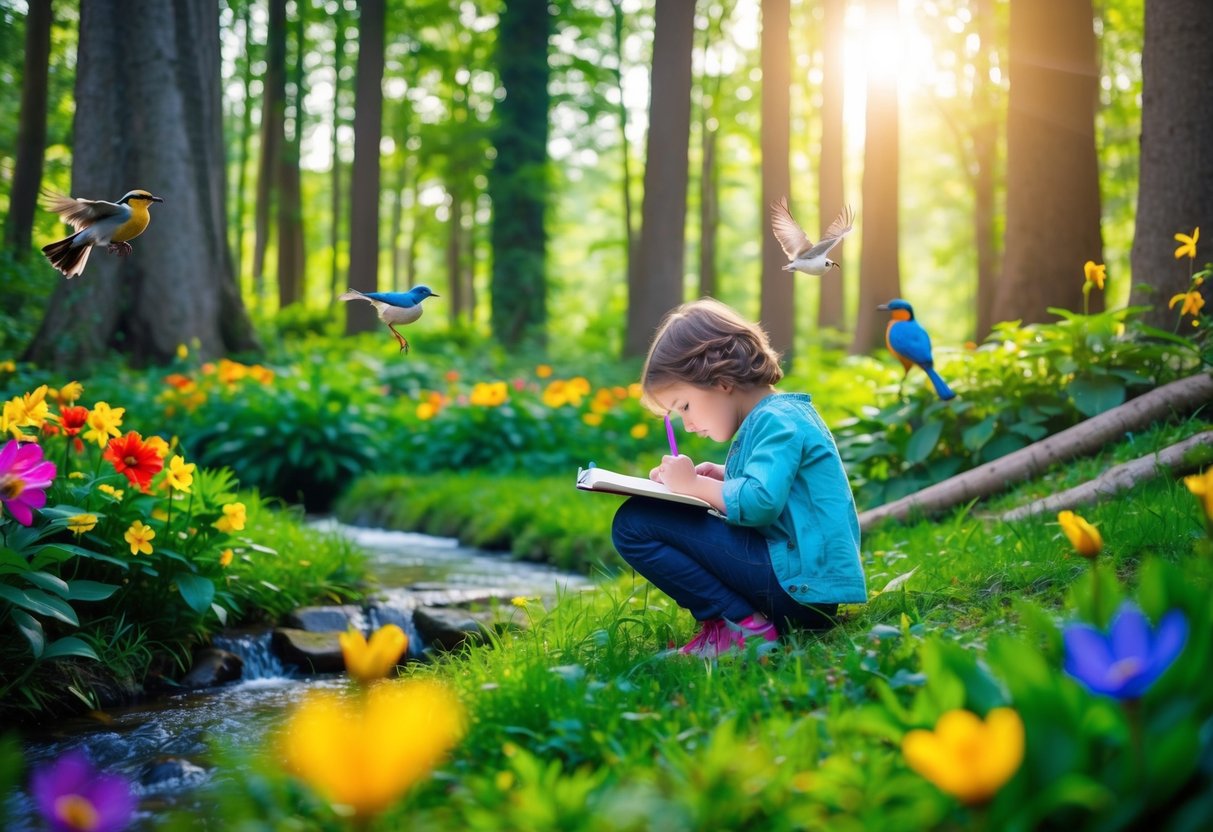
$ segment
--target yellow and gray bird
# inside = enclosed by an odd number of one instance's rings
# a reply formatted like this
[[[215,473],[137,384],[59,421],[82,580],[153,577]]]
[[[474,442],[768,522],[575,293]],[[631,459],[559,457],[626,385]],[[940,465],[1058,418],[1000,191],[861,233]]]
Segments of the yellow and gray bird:
[[[163,199],[140,188],[128,192],[116,202],[72,198],[61,194],[48,193],[47,209],[60,215],[76,231],[70,236],[41,248],[50,263],[69,279],[82,273],[93,246],[106,245],[110,253],[126,256],[133,250],[129,241],[144,232],[150,220],[149,207],[152,202],[163,202]]]
[[[791,215],[785,196],[771,205],[771,221],[772,231],[790,262],[782,267],[784,271],[798,271],[808,274],[819,276],[838,264],[827,257],[828,253],[846,236],[854,229],[854,212],[850,205],[845,205],[840,213],[830,225],[819,242],[812,243],[802,228]]]
[[[380,319],[387,325],[397,339],[401,350],[407,354],[409,350],[408,340],[396,329],[396,325],[404,325],[412,323],[419,319],[423,312],[421,302],[429,297],[440,297],[427,286],[418,285],[406,292],[375,292],[365,293],[351,289],[339,296],[338,300],[347,301],[356,299],[367,301],[374,306]]]

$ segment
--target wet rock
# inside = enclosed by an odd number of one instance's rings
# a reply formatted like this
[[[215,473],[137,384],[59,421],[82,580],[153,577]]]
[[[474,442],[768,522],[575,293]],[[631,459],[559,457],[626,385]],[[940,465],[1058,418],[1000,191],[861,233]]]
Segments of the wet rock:
[[[333,605],[331,606],[321,606],[301,607],[288,614],[283,622],[286,627],[312,632],[339,631],[346,631],[352,626],[360,631],[365,631],[365,619],[361,609],[354,605]]]
[[[309,673],[319,673],[340,672],[344,670],[344,660],[338,639],[339,631],[319,632],[309,632],[301,629],[283,627],[274,629],[272,640],[272,647],[283,663]]]
[[[199,688],[210,687],[242,678],[244,661],[238,656],[226,650],[212,647],[201,649],[195,653],[192,668],[181,680],[181,686],[188,688]]]
[[[413,610],[399,608],[382,604],[374,604],[367,613],[373,630],[389,624],[393,624],[401,628],[409,638],[404,658],[405,661],[422,661],[425,657],[423,651],[424,645],[413,620]]]
[[[488,639],[486,626],[482,621],[487,613],[474,613],[466,609],[439,607],[418,607],[413,614],[413,619],[418,632],[426,646],[435,650],[452,651],[467,643],[482,644]]]
[[[177,788],[198,783],[207,777],[206,770],[186,759],[177,757],[163,756],[151,760],[142,767],[138,780],[142,786],[152,790],[162,789],[170,786]]]

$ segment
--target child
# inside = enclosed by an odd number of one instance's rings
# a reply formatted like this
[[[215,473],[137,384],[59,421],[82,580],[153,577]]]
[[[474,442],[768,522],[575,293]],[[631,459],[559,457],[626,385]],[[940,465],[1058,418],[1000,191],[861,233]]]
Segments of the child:
[[[859,526],[853,498],[834,440],[806,394],[777,394],[772,385],[784,375],[764,331],[721,302],[705,299],[680,306],[668,315],[656,333],[642,373],[643,402],[654,412],[680,415],[686,430],[721,442],[732,440],[724,466],[711,462],[694,463],[684,455],[668,456],[649,475],[675,492],[696,495],[711,504],[716,511],[638,497],[629,498],[615,514],[612,532],[616,549],[632,567],[694,615],[703,628],[680,652],[712,658],[756,640],[761,647],[789,625],[818,629],[830,626],[838,604],[865,602],[868,596],[859,556]]]

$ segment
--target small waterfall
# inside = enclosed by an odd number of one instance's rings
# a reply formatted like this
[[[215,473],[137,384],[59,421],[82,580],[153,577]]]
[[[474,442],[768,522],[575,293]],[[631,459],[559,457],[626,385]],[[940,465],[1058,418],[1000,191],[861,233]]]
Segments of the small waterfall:
[[[272,679],[295,678],[295,670],[285,667],[271,649],[272,632],[267,630],[261,633],[216,635],[212,640],[213,646],[230,652],[240,657],[244,661],[242,677],[243,681]]]

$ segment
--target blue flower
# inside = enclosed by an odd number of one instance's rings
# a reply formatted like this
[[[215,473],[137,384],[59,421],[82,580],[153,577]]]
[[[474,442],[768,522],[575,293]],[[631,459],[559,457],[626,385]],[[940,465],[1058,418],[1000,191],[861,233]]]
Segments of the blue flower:
[[[1140,698],[1178,657],[1186,642],[1189,626],[1181,610],[1172,610],[1163,616],[1156,629],[1152,628],[1144,613],[1131,602],[1126,601],[1116,613],[1106,634],[1088,624],[1076,623],[1066,626],[1063,635],[1065,650],[1064,671],[1094,693],[1106,695],[1119,700]]]

